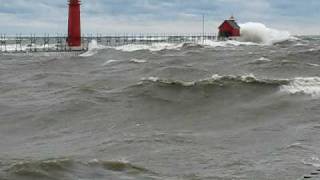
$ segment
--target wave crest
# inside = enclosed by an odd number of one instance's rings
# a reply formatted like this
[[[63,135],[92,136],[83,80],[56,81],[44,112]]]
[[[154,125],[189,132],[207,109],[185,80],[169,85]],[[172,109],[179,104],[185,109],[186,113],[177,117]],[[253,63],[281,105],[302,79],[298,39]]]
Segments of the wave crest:
[[[183,47],[184,43],[177,44],[171,43],[153,43],[149,45],[135,44],[131,44],[115,47],[114,48],[114,49],[119,50],[126,52],[131,52],[143,50],[156,51],[166,50],[179,49],[182,47]]]
[[[273,45],[273,44],[285,41],[292,39],[294,39],[294,37],[292,37],[288,31],[282,31],[266,27],[267,26],[261,23],[252,22],[248,22],[240,25],[241,27],[241,36],[240,41],[257,43],[269,45]]]
[[[101,166],[106,169],[112,171],[125,172],[138,174],[136,173],[152,173],[151,171],[145,168],[137,166],[132,164],[127,161],[122,160],[118,161],[103,161],[95,159],[92,159],[88,164],[92,166]]]
[[[191,87],[207,85],[225,86],[237,84],[250,85],[261,85],[274,86],[279,87],[280,91],[289,94],[300,94],[309,95],[313,97],[320,97],[320,77],[299,77],[292,79],[260,79],[252,74],[240,76],[235,76],[231,75],[223,76],[216,74],[212,76],[212,77],[195,81],[186,81],[166,79],[155,77],[141,78],[142,84],[146,82],[158,83],[168,85],[176,85],[186,87]]]
[[[14,163],[6,170],[8,174],[9,179],[17,179],[17,177],[25,179],[78,179],[80,175],[86,177],[85,173],[80,174],[74,172],[81,172],[83,171],[88,172],[93,170],[102,169],[106,170],[106,173],[102,175],[108,177],[112,171],[118,173],[131,174],[145,176],[153,176],[157,174],[143,167],[137,166],[127,161],[122,160],[114,161],[107,161],[95,159],[88,161],[78,161],[65,158],[59,159],[37,160],[33,160],[27,161],[27,160]]]
[[[299,77],[294,79],[287,85],[285,85],[281,86],[281,90],[282,92],[286,92],[290,94],[305,94],[310,95],[314,97],[319,97],[320,95],[320,77],[308,77],[302,78],[304,77]]]
[[[290,82],[287,80],[279,80],[263,79],[259,79],[257,78],[252,74],[240,76],[235,76],[231,75],[223,76],[217,74],[213,74],[212,77],[195,81],[182,81],[178,80],[162,79],[158,77],[154,77],[142,78],[142,83],[145,82],[151,82],[164,84],[171,85],[178,85],[188,87],[196,86],[201,85],[217,85],[222,86],[235,83],[254,84],[275,85],[275,86],[287,84]]]
[[[73,165],[73,161],[68,159],[48,159],[50,160],[38,161],[23,161],[15,163],[6,171],[8,172],[19,176],[28,177],[51,179],[52,175],[51,176],[50,172],[57,171],[65,171]]]
[[[103,49],[108,48],[100,44],[98,44],[97,40],[92,40],[88,45],[88,51],[84,53],[79,55],[79,56],[84,57],[88,57],[93,56],[99,52],[97,51]]]

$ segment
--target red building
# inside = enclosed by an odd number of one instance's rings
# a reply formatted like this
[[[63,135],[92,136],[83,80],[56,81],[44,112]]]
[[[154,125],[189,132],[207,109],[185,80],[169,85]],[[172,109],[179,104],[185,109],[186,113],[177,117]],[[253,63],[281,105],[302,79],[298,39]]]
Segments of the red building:
[[[225,20],[219,27],[219,38],[226,38],[239,37],[240,35],[240,27],[235,20],[235,19],[232,15],[229,20]]]
[[[80,0],[69,0],[69,10],[68,29],[68,40],[67,38],[68,45],[69,47],[78,48],[76,47],[81,47],[81,28],[80,9]]]

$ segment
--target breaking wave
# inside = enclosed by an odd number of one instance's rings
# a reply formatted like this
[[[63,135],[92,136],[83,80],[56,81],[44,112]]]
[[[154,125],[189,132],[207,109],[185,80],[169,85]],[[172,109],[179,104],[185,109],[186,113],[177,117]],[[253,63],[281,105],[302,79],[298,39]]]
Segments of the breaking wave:
[[[142,78],[142,83],[145,82],[154,82],[164,84],[174,85],[178,85],[188,87],[196,86],[201,85],[215,85],[222,86],[235,83],[255,84],[274,85],[278,86],[281,85],[287,84],[290,82],[287,80],[280,80],[260,79],[257,78],[252,74],[240,76],[232,76],[234,75],[223,76],[215,74],[212,77],[195,81],[183,81],[166,79],[162,79],[158,77],[154,77]]]
[[[250,64],[261,64],[268,63],[272,62],[272,60],[268,58],[264,57],[259,57],[261,58],[256,59],[249,63]]]
[[[280,91],[289,94],[300,94],[309,95],[313,97],[320,97],[320,77],[308,77],[304,78],[284,79],[260,79],[251,74],[250,75],[236,76],[231,75],[223,76],[215,74],[212,77],[195,81],[185,81],[166,79],[155,77],[142,78],[140,84],[151,82],[153,83],[157,83],[169,85],[174,85],[186,87],[191,87],[207,85],[226,86],[235,84],[260,85],[273,86],[278,87]]]
[[[273,45],[273,44],[285,41],[292,39],[294,39],[295,38],[291,36],[289,32],[285,31],[275,30],[277,29],[272,29],[267,27],[263,24],[261,23],[249,22],[247,23],[241,24],[241,36],[240,41],[258,43],[268,45]]]
[[[125,52],[133,52],[138,51],[145,50],[153,52],[165,50],[179,50],[192,47],[193,48],[203,48],[204,46],[209,47],[218,47],[239,46],[255,46],[260,45],[260,44],[253,42],[244,42],[232,40],[225,41],[209,40],[199,41],[195,42],[177,43],[163,43],[141,44],[129,44],[115,47],[99,45],[94,39],[89,45],[89,49],[87,52],[80,55],[81,56],[85,57],[92,56],[98,53],[98,50],[105,49],[113,49]],[[140,61],[136,63],[142,63]]]
[[[191,48],[189,47],[195,48],[212,47],[218,47],[239,46],[243,45],[248,46],[254,46],[259,45],[258,43],[250,42],[242,42],[233,40],[223,41],[208,40],[204,40],[204,41],[195,42],[177,43],[155,43],[148,45],[130,44],[122,46],[116,47],[109,47],[111,48],[125,52],[131,52],[143,50],[147,50],[152,52],[166,50],[180,50],[186,48]]]
[[[316,156],[311,156],[313,157],[302,160],[302,163],[306,165],[310,165],[317,168],[320,168],[320,158]]]
[[[243,45],[250,46],[256,46],[260,44],[253,42],[243,42],[234,40],[220,41],[205,40],[204,43],[204,45],[212,47],[218,47],[235,46],[239,46]]]
[[[85,57],[89,57],[94,55],[98,53],[98,50],[103,49],[107,48],[106,47],[102,45],[98,44],[99,43],[95,40],[93,40],[89,43],[88,47],[88,51],[78,56]]]
[[[153,43],[149,45],[135,44],[130,44],[117,47],[114,47],[114,49],[119,50],[126,52],[132,52],[141,50],[158,51],[164,50],[179,49],[185,45],[182,43],[178,44],[170,43]]]
[[[108,60],[102,64],[102,66],[106,66],[112,64],[113,63],[122,62],[122,60],[118,60],[110,59],[112,60]]]
[[[136,59],[134,58],[130,60],[130,62],[137,63],[146,63],[147,61],[148,60],[140,59]]]
[[[88,51],[80,55],[80,56],[85,57],[89,57],[94,55],[98,53],[98,50],[107,49],[113,49],[125,52],[132,52],[144,50],[153,51],[169,50],[178,49],[182,48],[185,44],[185,43],[161,43],[141,44],[130,44],[119,46],[106,46],[99,44],[98,44],[96,40],[92,40],[89,44]]]
[[[292,80],[288,85],[284,85],[281,87],[281,91],[286,92],[292,94],[306,94],[310,95],[314,97],[319,97],[320,95],[320,77],[306,77],[304,78],[300,77]]]
[[[307,65],[315,67],[319,67],[320,65],[319,64],[311,63],[307,63]]]

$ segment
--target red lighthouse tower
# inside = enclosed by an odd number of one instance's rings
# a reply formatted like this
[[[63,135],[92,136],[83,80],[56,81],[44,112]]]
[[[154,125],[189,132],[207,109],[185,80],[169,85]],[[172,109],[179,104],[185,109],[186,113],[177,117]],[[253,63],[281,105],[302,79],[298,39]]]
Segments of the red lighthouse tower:
[[[80,48],[81,46],[81,27],[80,8],[80,0],[69,0],[69,10],[68,29],[68,35],[67,42],[69,47],[74,48]]]

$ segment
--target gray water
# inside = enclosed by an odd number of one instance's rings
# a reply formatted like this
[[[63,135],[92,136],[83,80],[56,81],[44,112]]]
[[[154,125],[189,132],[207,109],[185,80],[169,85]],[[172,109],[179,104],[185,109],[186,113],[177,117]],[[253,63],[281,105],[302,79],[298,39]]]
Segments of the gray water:
[[[140,180],[164,179],[169,180],[191,180],[234,179],[285,180],[309,178],[318,180],[317,170],[320,166],[320,107],[320,37],[298,37],[298,40],[290,40],[269,46],[259,45],[227,45],[219,47],[185,44],[172,49],[126,51],[122,49],[106,48],[91,50],[88,56],[69,56],[65,54],[14,54],[0,55],[0,180],[125,180],[129,179]]]

